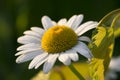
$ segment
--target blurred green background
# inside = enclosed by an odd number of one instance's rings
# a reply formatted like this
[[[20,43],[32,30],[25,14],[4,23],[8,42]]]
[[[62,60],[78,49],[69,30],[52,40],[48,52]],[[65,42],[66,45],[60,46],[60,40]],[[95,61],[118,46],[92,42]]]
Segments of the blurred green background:
[[[28,66],[29,62],[24,63],[20,64],[16,64],[15,61],[16,57],[13,55],[17,52],[16,49],[19,45],[16,40],[17,40],[18,37],[22,35],[23,31],[30,29],[31,26],[42,26],[41,23],[41,17],[45,15],[47,15],[53,19],[53,20],[57,21],[61,18],[62,18],[66,17],[67,19],[71,17],[72,15],[77,14],[84,14],[84,18],[85,17],[83,22],[90,20],[93,20],[98,21],[108,13],[113,10],[119,8],[120,8],[120,0],[0,0],[0,80],[30,80],[39,70],[40,69],[34,70],[28,70]],[[120,37],[119,37],[114,41],[116,41],[115,45],[114,54],[112,55],[117,56],[120,54]],[[120,80],[120,78],[117,79]]]

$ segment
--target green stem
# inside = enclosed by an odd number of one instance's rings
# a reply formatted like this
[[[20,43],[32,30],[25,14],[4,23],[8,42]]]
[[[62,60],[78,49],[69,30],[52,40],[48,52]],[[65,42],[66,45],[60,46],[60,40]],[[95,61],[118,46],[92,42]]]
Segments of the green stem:
[[[83,76],[75,69],[75,68],[72,64],[68,66],[71,71],[81,80],[85,80]]]

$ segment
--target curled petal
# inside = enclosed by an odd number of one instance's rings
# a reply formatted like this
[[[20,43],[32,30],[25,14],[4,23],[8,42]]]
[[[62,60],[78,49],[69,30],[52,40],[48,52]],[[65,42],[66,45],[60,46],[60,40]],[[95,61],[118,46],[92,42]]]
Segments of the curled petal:
[[[70,65],[71,63],[71,61],[68,55],[69,54],[61,53],[58,59],[59,59],[59,62],[60,60],[63,64],[67,65]]]

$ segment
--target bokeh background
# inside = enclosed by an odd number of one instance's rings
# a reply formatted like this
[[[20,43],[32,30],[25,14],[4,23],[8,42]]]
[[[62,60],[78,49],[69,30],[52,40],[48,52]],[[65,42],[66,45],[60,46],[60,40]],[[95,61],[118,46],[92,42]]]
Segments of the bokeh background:
[[[30,29],[31,26],[42,26],[41,23],[41,17],[45,15],[46,15],[50,16],[53,20],[57,21],[61,18],[62,18],[66,17],[67,19],[71,17],[72,15],[77,14],[84,14],[84,18],[85,17],[83,22],[90,20],[93,20],[98,21],[108,13],[113,10],[116,9],[120,8],[120,0],[0,0],[0,80],[30,80],[39,70],[40,69],[34,70],[28,70],[28,66],[29,62],[24,63],[20,64],[16,64],[15,61],[16,57],[13,55],[17,52],[16,49],[19,45],[17,42],[17,38],[22,35],[23,31]],[[120,55],[120,37],[117,37],[115,41],[116,41],[115,46],[114,52],[113,56],[117,56]],[[120,75],[118,71],[118,75]],[[118,79],[119,80],[120,80],[119,76]]]

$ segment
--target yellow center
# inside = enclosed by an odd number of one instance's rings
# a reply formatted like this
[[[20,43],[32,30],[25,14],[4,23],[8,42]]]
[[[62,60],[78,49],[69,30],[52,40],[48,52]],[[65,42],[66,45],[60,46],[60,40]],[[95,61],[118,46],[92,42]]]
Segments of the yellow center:
[[[50,53],[56,53],[63,52],[67,50],[72,48],[73,46],[77,44],[77,36],[75,32],[70,28],[66,26],[54,26],[50,28],[49,28],[44,34],[41,41],[42,49],[47,52]]]

